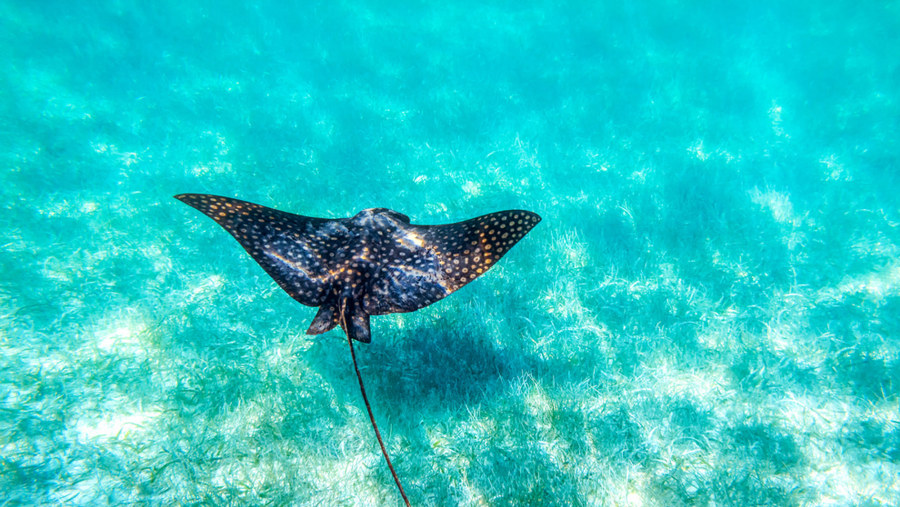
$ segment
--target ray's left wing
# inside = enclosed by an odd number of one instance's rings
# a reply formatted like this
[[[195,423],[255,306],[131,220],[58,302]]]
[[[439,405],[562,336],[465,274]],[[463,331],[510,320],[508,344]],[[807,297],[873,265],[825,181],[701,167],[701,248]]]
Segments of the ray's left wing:
[[[231,198],[205,194],[179,194],[176,198],[206,214],[231,234],[269,275],[293,298],[304,305],[319,306],[324,302],[331,280],[331,276],[327,267],[333,260],[336,252],[345,247],[349,233],[342,220],[334,220],[302,216]]]
[[[368,314],[376,315],[389,313],[414,311],[440,300],[476,278],[488,270],[541,220],[537,214],[522,210],[509,210],[489,214],[458,223],[432,226],[409,225],[398,231],[397,246],[398,251],[381,267],[381,271],[373,281],[369,294],[363,303]]]

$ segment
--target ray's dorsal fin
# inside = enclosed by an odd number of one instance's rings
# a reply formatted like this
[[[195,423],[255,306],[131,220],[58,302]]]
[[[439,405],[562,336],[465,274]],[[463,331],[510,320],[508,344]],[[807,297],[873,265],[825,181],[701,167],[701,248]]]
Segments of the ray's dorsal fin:
[[[347,297],[342,299],[341,310],[340,323],[346,334],[350,337],[360,342],[367,343],[371,343],[370,322],[369,315],[351,298]]]

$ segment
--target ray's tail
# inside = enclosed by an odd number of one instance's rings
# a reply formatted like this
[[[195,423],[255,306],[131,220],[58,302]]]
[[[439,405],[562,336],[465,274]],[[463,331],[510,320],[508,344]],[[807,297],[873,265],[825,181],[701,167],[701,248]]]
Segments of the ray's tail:
[[[391,472],[394,480],[407,507],[411,505],[410,504],[388,454],[379,431],[369,402],[365,390],[360,372],[358,368],[357,362],[353,345],[353,340],[348,336],[348,340],[356,374],[360,385],[361,393],[367,409],[374,431],[384,457]]]
[[[363,399],[366,407],[377,439],[384,457],[406,506],[409,507],[410,503],[404,491],[398,476],[393,466],[379,431],[369,402],[366,393],[360,371],[359,370],[354,348],[353,341],[348,331],[347,336],[353,363]],[[346,321],[344,309],[342,307],[341,320]],[[345,327],[346,331],[346,325],[344,321]]]

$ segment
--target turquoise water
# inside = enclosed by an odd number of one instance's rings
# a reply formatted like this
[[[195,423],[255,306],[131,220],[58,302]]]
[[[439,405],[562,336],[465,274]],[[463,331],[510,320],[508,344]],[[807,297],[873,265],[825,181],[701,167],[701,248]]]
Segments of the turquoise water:
[[[375,205],[399,210],[417,223],[448,223],[511,207],[536,211],[544,220],[491,271],[449,298],[418,312],[373,318],[373,344],[357,346],[363,376],[388,449],[411,501],[421,505],[803,505],[896,504],[900,494],[900,63],[898,2],[763,2],[718,6],[705,2],[270,2],[70,2],[2,0],[0,4],[0,267],[0,504],[397,504],[401,501],[369,427],[343,334],[304,335],[316,310],[291,301],[219,226],[171,197],[182,192],[216,193],[310,216],[345,217]]]

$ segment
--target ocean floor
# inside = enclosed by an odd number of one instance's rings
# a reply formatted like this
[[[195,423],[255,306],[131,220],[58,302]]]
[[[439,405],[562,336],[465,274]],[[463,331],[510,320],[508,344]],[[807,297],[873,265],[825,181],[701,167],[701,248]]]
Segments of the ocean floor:
[[[312,217],[349,217],[370,206],[392,208],[423,224],[449,223],[504,209],[529,209],[544,219],[488,273],[446,299],[415,313],[373,317],[373,343],[357,345],[362,375],[393,462],[413,505],[896,505],[900,496],[900,115],[900,2],[760,2],[712,7],[707,2],[171,2],[81,2],[0,0],[0,504],[397,505],[401,501],[368,422],[343,334],[338,330],[314,337],[304,333],[317,310],[296,303],[216,224],[172,197],[185,192],[221,194]]]

